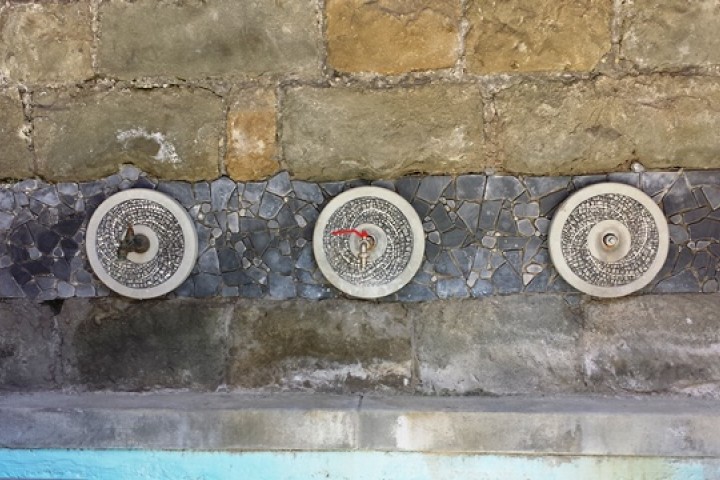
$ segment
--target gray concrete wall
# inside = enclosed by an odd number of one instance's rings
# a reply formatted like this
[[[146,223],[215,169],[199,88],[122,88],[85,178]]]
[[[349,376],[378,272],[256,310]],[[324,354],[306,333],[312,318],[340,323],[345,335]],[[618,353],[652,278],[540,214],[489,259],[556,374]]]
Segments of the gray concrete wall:
[[[184,299],[136,302],[120,299],[73,299],[36,305],[24,300],[0,301],[0,389],[7,391],[68,389],[79,390],[142,391],[186,388],[198,391],[295,391],[337,393],[372,393],[449,395],[572,394],[683,394],[702,397],[720,397],[720,353],[717,326],[718,294],[638,296],[614,301],[596,301],[573,296],[542,294],[411,304],[396,304],[338,300],[316,302],[299,300],[279,302]]]

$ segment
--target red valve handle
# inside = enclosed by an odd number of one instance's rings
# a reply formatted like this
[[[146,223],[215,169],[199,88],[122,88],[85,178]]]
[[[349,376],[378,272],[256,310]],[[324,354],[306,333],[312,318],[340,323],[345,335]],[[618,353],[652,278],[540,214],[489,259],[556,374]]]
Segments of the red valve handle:
[[[364,230],[359,230],[352,228],[348,229],[341,229],[330,232],[332,233],[330,234],[335,236],[342,235],[353,235],[353,234],[358,236],[362,239],[370,238],[370,234]]]

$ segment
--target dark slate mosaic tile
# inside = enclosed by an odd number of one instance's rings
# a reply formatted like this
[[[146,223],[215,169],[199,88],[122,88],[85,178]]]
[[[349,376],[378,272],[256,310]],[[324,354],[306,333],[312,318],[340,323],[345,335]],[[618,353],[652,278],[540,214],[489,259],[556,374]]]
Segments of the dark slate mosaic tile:
[[[195,220],[201,251],[193,275],[172,294],[179,296],[226,296],[323,299],[339,296],[317,269],[312,250],[312,231],[321,210],[330,197],[367,181],[315,183],[291,180],[285,172],[265,182],[236,183],[224,177],[213,182],[158,182],[133,167],[125,167],[119,174],[100,181],[51,185],[33,179],[0,188],[0,297],[28,297],[41,300],[74,296],[104,296],[110,293],[91,273],[84,251],[85,224],[93,211],[108,195],[133,186],[156,188],[181,202]],[[576,188],[606,180],[637,184],[663,204],[670,219],[671,250],[661,273],[645,291],[718,291],[720,250],[720,172],[650,172],[578,177],[522,177],[477,175],[414,177],[377,181],[372,184],[395,190],[410,201],[421,216],[427,240],[424,266],[410,284],[388,299],[403,301],[425,301],[437,298],[472,297],[519,292],[573,291],[552,269],[545,241],[554,209]]]

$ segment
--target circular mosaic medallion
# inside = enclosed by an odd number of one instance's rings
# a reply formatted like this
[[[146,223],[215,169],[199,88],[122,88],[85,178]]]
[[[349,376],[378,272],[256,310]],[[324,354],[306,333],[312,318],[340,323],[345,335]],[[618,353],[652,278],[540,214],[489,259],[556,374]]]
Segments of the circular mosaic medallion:
[[[125,296],[142,299],[160,296],[170,292],[182,284],[192,271],[197,255],[198,243],[193,221],[183,207],[167,195],[148,189],[131,189],[116,194],[106,199],[93,214],[88,224],[86,239],[86,249],[91,266],[100,280],[115,292]]]
[[[321,271],[330,282],[343,292],[359,298],[377,298],[396,292],[410,281],[421,265],[424,252],[424,234],[420,218],[409,203],[394,192],[378,187],[359,187],[343,193],[331,200],[321,213],[314,229],[313,247],[316,260]]]
[[[629,294],[647,285],[661,269],[667,256],[669,246],[668,225],[662,211],[646,193],[627,185],[615,183],[602,183],[587,187],[570,196],[557,211],[551,224],[549,236],[549,247],[551,258],[560,275],[572,286],[585,293],[600,297],[616,297]]]

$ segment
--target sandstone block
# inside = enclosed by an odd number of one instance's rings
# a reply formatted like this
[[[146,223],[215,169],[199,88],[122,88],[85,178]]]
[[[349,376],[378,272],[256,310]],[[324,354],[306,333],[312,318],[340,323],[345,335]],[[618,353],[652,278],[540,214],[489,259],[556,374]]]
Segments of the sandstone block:
[[[14,301],[5,301],[0,303],[0,391],[7,390],[46,389],[55,387],[56,376],[59,372],[59,338],[55,330],[52,311],[49,307],[30,303],[22,300]]]
[[[105,299],[89,303],[81,300],[68,300],[58,318],[63,340],[63,384],[68,385],[76,384],[91,389],[108,389],[124,391],[144,390],[156,388],[178,388],[213,389],[223,382],[225,365],[225,334],[232,307],[217,303],[211,305],[195,301],[147,301],[140,303],[117,299]]]
[[[710,394],[720,396],[720,333],[717,328],[718,295],[656,295],[627,298],[610,303],[599,302],[588,305],[584,338],[584,368],[588,383],[598,389],[638,393],[661,392],[678,392],[694,395]]]
[[[482,110],[482,102],[477,86],[442,85],[384,90],[368,90],[344,88],[293,88],[288,91],[283,106],[281,141],[287,169],[300,178],[323,180],[358,178],[388,178],[416,172],[439,173],[452,173],[481,170],[485,167]]]
[[[497,123],[495,133],[500,159],[507,171],[537,174],[574,174],[595,173],[627,169],[632,161],[639,161],[647,168],[717,168],[720,164],[720,139],[715,133],[720,126],[720,85],[713,79],[677,77],[641,78],[620,80],[604,78],[595,81],[583,81],[570,84],[540,82],[523,84],[501,92],[496,98]]]
[[[16,89],[0,90],[0,129],[0,178],[7,179],[19,179],[32,175],[33,165],[33,159],[23,132],[25,119],[19,93]]]
[[[411,71],[453,67],[457,58],[460,3],[456,0],[381,0],[377,2],[368,2],[361,0],[330,0],[327,5],[328,60],[331,66],[339,71],[358,72],[374,72],[388,74],[396,74]]]
[[[237,96],[228,111],[227,130],[227,149],[225,161],[228,175],[236,180],[245,181],[266,178],[276,173],[280,167],[277,157],[276,134],[276,96],[274,91],[265,89],[242,90]]]
[[[46,92],[35,95],[35,142],[39,173],[50,180],[88,180],[116,173],[120,164],[131,163],[147,172],[162,178],[190,180],[212,179],[219,175],[219,145],[223,120],[223,105],[219,98],[204,90],[173,89],[146,91],[94,91]]]
[[[197,0],[174,2],[111,0],[100,5],[101,33],[98,55],[100,72],[123,78],[135,78],[145,76],[176,76],[184,78],[199,78],[223,75],[276,73],[317,74],[320,70],[319,50],[320,34],[317,25],[317,11],[313,0],[262,1],[240,2],[233,0]]]
[[[411,311],[415,323],[417,349],[422,387],[427,393],[487,393],[496,394],[572,392],[582,389],[579,342],[581,328],[578,314],[569,308],[562,297],[545,295],[522,297],[490,297],[479,301],[435,302],[419,306]]]
[[[410,328],[401,305],[342,301],[306,302],[291,302],[238,304],[230,328],[229,385],[245,388],[263,388],[302,389],[333,392],[378,391],[402,390],[409,387],[411,372]]]
[[[50,82],[54,83],[82,81],[93,76],[91,52],[93,39],[91,24],[92,18],[89,1],[74,2],[17,4],[0,8],[0,73],[14,80],[22,82]]]
[[[623,27],[620,56],[643,69],[655,69],[676,70],[692,66],[704,66],[720,64],[720,37],[716,34],[720,28],[720,13],[714,0],[703,0],[690,2],[683,0],[638,0],[624,3],[623,12]]]
[[[498,72],[533,71],[591,71],[611,49],[611,36],[610,25],[613,13],[613,2],[609,0],[549,0],[537,2],[484,0],[471,0],[468,12],[470,28],[467,38],[467,65],[470,72],[482,74]]]

